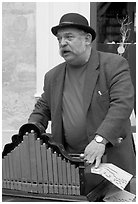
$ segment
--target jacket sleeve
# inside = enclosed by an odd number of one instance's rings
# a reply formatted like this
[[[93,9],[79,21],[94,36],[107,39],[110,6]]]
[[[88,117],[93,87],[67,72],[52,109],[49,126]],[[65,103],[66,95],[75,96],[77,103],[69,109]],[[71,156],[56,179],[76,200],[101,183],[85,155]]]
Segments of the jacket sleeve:
[[[115,61],[111,60],[112,62],[112,66],[110,62],[111,67],[110,76],[108,76],[109,80],[109,108],[104,120],[103,121],[99,127],[96,132],[96,134],[102,135],[104,137],[114,145],[116,142],[119,136],[123,136],[123,128],[127,126],[128,125],[126,125],[129,120],[129,118],[133,109],[134,101],[134,91],[131,79],[129,67],[127,61],[123,58],[118,56],[113,60]],[[126,136],[124,132],[124,137]]]
[[[49,86],[47,74],[45,75],[44,84],[43,93],[36,103],[33,111],[29,117],[28,122],[28,123],[32,123],[37,125],[40,128],[41,132],[44,132],[47,127],[48,123],[51,119],[51,114],[49,105],[48,100],[49,102]]]

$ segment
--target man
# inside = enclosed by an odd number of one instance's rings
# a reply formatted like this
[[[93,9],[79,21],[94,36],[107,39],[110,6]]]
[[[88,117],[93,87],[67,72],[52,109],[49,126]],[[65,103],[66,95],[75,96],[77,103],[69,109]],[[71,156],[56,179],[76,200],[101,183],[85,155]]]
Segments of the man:
[[[93,49],[92,43],[96,36],[95,31],[89,26],[86,18],[79,14],[73,13],[63,15],[58,25],[52,28],[52,32],[58,39],[60,55],[64,58],[65,62],[50,70],[45,76],[44,87],[44,91],[41,97],[36,103],[35,108],[28,121],[30,123],[34,123],[39,127],[41,132],[45,131],[48,125],[48,121],[52,121],[52,134],[55,141],[63,144],[66,149],[69,153],[84,153],[85,160],[89,163],[94,163],[97,169],[103,158],[105,162],[112,163],[125,170],[135,175],[135,157],[132,134],[131,133],[131,126],[129,118],[133,108],[133,101],[134,93],[127,61],[123,58],[115,54],[99,52]]]

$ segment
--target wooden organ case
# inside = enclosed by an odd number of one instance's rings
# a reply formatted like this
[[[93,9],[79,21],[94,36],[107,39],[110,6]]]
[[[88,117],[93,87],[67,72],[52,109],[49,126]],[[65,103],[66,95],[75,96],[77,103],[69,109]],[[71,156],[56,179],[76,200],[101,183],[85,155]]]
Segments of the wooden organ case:
[[[35,198],[39,200],[39,201],[43,200],[60,201],[97,201],[101,200],[103,195],[105,195],[105,189],[107,189],[107,181],[101,179],[98,185],[93,188],[88,190],[85,173],[86,168],[85,168],[83,159],[80,158],[79,155],[72,154],[72,155],[67,154],[63,146],[54,142],[51,136],[45,133],[38,137],[38,134],[32,130],[32,131],[23,135],[21,140],[15,148],[2,158],[2,181],[3,195],[26,198]]]

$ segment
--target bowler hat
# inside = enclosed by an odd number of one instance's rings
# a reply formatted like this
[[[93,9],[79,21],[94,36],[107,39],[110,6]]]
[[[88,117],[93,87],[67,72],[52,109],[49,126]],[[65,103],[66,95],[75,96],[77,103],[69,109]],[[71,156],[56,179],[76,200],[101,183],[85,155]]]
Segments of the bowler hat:
[[[77,28],[91,34],[92,36],[92,42],[95,39],[96,35],[96,34],[93,28],[90,27],[86,18],[83,16],[77,13],[70,13],[63,15],[60,20],[59,25],[52,27],[52,29],[51,30],[54,35],[57,35],[58,30],[62,28],[71,27]]]

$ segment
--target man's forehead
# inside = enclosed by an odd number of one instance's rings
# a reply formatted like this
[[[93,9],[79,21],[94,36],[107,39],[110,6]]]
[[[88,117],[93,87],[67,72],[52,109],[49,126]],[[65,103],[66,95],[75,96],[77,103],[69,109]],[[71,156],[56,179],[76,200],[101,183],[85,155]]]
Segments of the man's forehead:
[[[57,36],[60,35],[72,33],[78,33],[82,30],[76,28],[72,28],[71,26],[71,28],[69,27],[67,28],[62,28],[58,30],[57,35]]]

